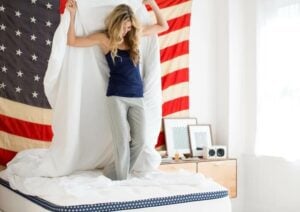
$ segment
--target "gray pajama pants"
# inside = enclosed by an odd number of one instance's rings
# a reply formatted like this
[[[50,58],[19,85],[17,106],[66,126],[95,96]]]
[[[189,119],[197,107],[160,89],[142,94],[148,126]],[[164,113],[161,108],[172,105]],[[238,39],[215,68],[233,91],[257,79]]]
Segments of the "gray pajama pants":
[[[146,125],[145,120],[145,115],[143,98],[132,98],[113,96],[108,96],[108,105],[110,113],[111,121],[112,136],[114,147],[114,165],[115,177],[111,176],[117,180],[123,180],[127,179],[129,173],[132,169],[142,150],[145,144],[145,129]]]

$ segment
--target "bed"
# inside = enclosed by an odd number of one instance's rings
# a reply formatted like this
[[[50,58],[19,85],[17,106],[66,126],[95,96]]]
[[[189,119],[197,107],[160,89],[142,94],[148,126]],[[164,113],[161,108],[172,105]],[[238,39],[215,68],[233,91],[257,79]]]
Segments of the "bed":
[[[183,179],[176,184],[169,180],[176,175],[164,173],[156,173],[155,176],[157,183],[145,183],[145,178],[142,180],[135,178],[128,184],[121,184],[110,186],[98,187],[97,183],[86,183],[82,187],[82,181],[77,180],[80,178],[64,181],[56,181],[49,185],[48,189],[45,189],[41,183],[39,192],[36,188],[26,185],[31,181],[22,182],[27,188],[24,187],[24,192],[14,190],[2,174],[0,180],[0,209],[6,212],[17,212],[22,211],[26,212],[59,211],[73,212],[88,211],[125,211],[129,210],[140,211],[181,211],[185,210],[201,212],[231,212],[231,203],[226,189],[213,181],[202,176],[201,183],[192,183],[196,179],[192,175],[184,173],[176,174]],[[62,184],[70,186],[69,192],[58,192]],[[32,189],[32,192],[38,192],[40,196],[25,194],[29,192],[26,189]],[[84,178],[85,182],[91,181],[99,181],[100,177],[96,178]],[[165,179],[165,185],[162,185],[162,179]],[[73,183],[78,183],[77,189]],[[146,178],[153,182],[153,178]],[[54,189],[57,195],[53,193]],[[187,179],[189,182],[184,183]],[[74,195],[75,193],[80,195]]]

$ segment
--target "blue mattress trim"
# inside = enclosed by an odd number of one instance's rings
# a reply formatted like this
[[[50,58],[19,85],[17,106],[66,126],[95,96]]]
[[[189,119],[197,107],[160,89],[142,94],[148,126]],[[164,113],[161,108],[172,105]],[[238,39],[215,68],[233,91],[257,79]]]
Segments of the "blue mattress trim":
[[[34,196],[27,195],[15,190],[10,187],[8,182],[0,178],[0,184],[26,198],[27,199],[48,210],[56,212],[85,212],[104,211],[117,211],[124,210],[145,208],[161,206],[191,202],[209,200],[221,198],[228,196],[228,191],[224,190],[216,191],[212,192],[194,193],[191,194],[177,195],[165,197],[153,198],[138,200],[122,202],[114,202],[91,204],[80,205],[68,206],[60,206],[47,201],[38,197]]]

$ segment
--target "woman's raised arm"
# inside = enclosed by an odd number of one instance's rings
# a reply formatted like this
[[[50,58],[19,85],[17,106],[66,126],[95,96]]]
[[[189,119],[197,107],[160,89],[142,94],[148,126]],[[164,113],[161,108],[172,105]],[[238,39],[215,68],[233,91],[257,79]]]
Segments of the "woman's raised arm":
[[[155,1],[156,0],[143,0],[144,5],[145,4],[148,4],[152,9],[155,15],[157,23],[152,25],[144,26],[142,30],[142,35],[145,36],[153,34],[157,34],[161,32],[165,31],[169,29],[169,26],[167,22],[163,16],[161,12],[159,7]]]
[[[103,33],[98,32],[87,36],[76,36],[75,29],[75,19],[77,7],[76,1],[74,0],[68,0],[66,4],[66,7],[70,13],[70,26],[69,24],[67,43],[69,46],[80,47],[87,47],[95,45],[100,45],[101,49],[103,49],[106,53],[106,51],[108,40],[107,36]]]

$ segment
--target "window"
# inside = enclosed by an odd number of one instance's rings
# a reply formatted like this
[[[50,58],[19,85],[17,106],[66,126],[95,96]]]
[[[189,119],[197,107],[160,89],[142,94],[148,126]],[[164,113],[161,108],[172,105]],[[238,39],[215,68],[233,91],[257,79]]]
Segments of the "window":
[[[260,155],[280,156],[289,159],[300,159],[299,148],[300,150],[300,52],[300,0],[259,0],[258,3],[258,50],[257,93],[258,100],[257,111],[257,130],[256,153]]]

